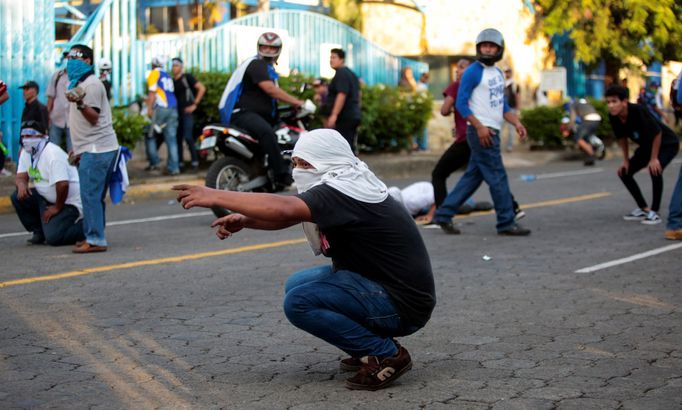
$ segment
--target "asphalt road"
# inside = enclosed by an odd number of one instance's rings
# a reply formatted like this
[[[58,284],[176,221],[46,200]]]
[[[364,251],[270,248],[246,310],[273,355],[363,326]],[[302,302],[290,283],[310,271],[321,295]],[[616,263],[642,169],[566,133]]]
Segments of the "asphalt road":
[[[664,240],[663,225],[647,226],[620,218],[636,206],[615,175],[616,160],[585,169],[579,162],[560,162],[533,169],[510,170],[511,189],[529,216],[521,222],[534,231],[528,238],[497,237],[492,214],[457,219],[463,235],[447,236],[437,229],[420,229],[431,255],[439,302],[427,327],[400,341],[412,354],[415,367],[390,388],[379,392],[346,391],[337,364],[343,353],[287,323],[281,308],[283,282],[292,272],[326,262],[313,256],[299,227],[276,232],[244,231],[225,241],[217,240],[209,227],[212,215],[201,209],[184,211],[175,203],[160,199],[109,208],[107,234],[111,249],[103,254],[73,255],[70,247],[27,246],[16,215],[0,215],[0,245],[4,255],[0,264],[0,408],[85,408],[378,409],[682,409],[682,243]],[[679,159],[666,170],[665,214],[680,164]],[[650,182],[646,173],[637,179],[650,198]],[[534,182],[521,181],[520,174],[536,174]],[[403,186],[425,176],[388,183]],[[490,198],[485,187],[476,194],[477,200]]]

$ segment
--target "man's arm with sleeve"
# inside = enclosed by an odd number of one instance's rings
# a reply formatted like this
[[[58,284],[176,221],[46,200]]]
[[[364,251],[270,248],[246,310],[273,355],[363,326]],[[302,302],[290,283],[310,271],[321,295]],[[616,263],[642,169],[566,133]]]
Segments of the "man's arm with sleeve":
[[[300,107],[304,102],[290,95],[275,85],[275,83],[271,80],[258,82],[258,86],[267,94],[271,97],[278,100],[291,105],[296,108]]]
[[[219,207],[226,208],[254,219],[263,221],[274,222],[288,221],[293,223],[304,222],[310,222],[312,218],[310,209],[302,199],[294,196],[285,196],[266,193],[252,193],[225,191],[212,189],[201,186],[179,185],[172,188],[178,192],[178,200],[186,210],[195,207],[202,207],[206,208]]]

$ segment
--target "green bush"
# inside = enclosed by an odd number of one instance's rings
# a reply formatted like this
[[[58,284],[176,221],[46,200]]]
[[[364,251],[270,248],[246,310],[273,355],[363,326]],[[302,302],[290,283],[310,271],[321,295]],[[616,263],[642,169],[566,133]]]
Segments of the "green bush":
[[[433,97],[428,93],[404,93],[396,87],[388,87],[382,84],[374,86],[365,86],[362,91],[362,102],[361,107],[362,115],[358,143],[363,150],[372,151],[398,150],[412,147],[412,137],[425,127],[432,115]]]
[[[115,108],[112,113],[112,124],[120,144],[128,148],[132,151],[138,141],[144,137],[144,127],[149,122],[147,118],[139,114],[130,113],[127,108]]]
[[[564,112],[561,106],[540,106],[530,109],[522,110],[521,115],[521,120],[527,130],[529,140],[535,145],[550,148],[555,148],[562,147],[564,143],[564,139],[561,134],[560,129],[561,121],[564,115]]]
[[[398,91],[397,87],[389,87],[381,85],[371,87],[365,86],[362,90],[362,118],[359,133],[359,144],[364,150],[378,151],[411,147],[411,137],[425,127],[431,115],[433,99],[429,93],[408,94]],[[218,104],[231,74],[219,72],[205,72],[193,71],[192,73],[207,89],[206,93],[195,113],[195,126],[198,133],[205,124],[219,122]],[[300,74],[293,74],[288,77],[281,77],[278,84],[284,91],[301,99],[312,99],[314,92],[311,87],[304,87],[305,83],[311,85],[313,78]],[[321,127],[322,119],[318,117],[313,119],[311,128]]]

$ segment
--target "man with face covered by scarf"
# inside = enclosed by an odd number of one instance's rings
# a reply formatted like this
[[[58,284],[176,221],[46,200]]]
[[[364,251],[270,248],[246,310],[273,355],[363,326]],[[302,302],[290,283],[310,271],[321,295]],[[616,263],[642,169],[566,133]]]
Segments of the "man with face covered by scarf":
[[[68,53],[67,72],[69,81],[66,97],[71,103],[68,122],[71,134],[72,150],[69,154],[70,163],[77,164],[80,181],[80,188],[83,207],[83,225],[85,240],[76,244],[73,253],[105,252],[108,245],[104,234],[105,224],[105,201],[106,191],[119,150],[119,145],[112,126],[111,110],[104,85],[94,74],[92,49],[83,45],[74,45]]]
[[[47,137],[41,129],[42,125],[35,121],[28,121],[22,124],[21,135],[22,148],[17,166],[16,183],[17,190],[11,195],[11,200],[19,218],[26,230],[34,234],[27,242],[35,245],[45,243],[54,246],[72,244],[84,238],[81,215],[82,209],[79,191],[79,180],[77,170],[68,163],[67,155],[59,146],[49,142]],[[33,182],[34,188],[29,188],[29,182]]]
[[[333,264],[309,269],[293,274],[285,284],[284,312],[291,323],[339,348],[352,357],[340,361],[341,370],[357,372],[345,382],[349,389],[377,390],[388,386],[412,367],[410,355],[394,338],[414,333],[426,324],[435,305],[434,283],[428,254],[414,222],[401,205],[388,195],[386,186],[354,155],[345,139],[335,130],[319,129],[303,135],[296,144],[292,155],[294,163],[293,177],[299,192],[297,196],[220,191],[198,186],[181,185],[174,187],[184,208],[221,206],[236,212],[213,222],[212,226],[218,227],[217,236],[222,240],[245,228],[275,230],[301,223],[314,252],[331,258]]]

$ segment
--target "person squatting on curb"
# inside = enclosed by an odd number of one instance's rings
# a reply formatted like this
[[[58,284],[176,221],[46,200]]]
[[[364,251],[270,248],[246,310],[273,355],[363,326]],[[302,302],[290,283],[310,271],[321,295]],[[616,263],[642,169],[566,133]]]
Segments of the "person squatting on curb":
[[[428,253],[415,224],[402,205],[388,195],[386,186],[355,156],[346,140],[334,129],[317,129],[301,137],[294,147],[292,157],[294,164],[293,177],[299,192],[297,196],[221,191],[199,186],[181,185],[172,188],[178,192],[178,200],[186,210],[195,207],[223,207],[236,212],[213,222],[219,238],[224,239],[245,228],[268,230],[279,230],[301,223],[315,255],[322,254],[332,259],[332,265],[314,267],[294,274],[285,283],[284,311],[289,321],[297,327],[332,344],[352,356],[341,361],[341,370],[357,372],[345,382],[349,389],[377,390],[388,386],[412,367],[411,355],[393,338],[414,333],[427,323],[436,303],[433,276]]]

